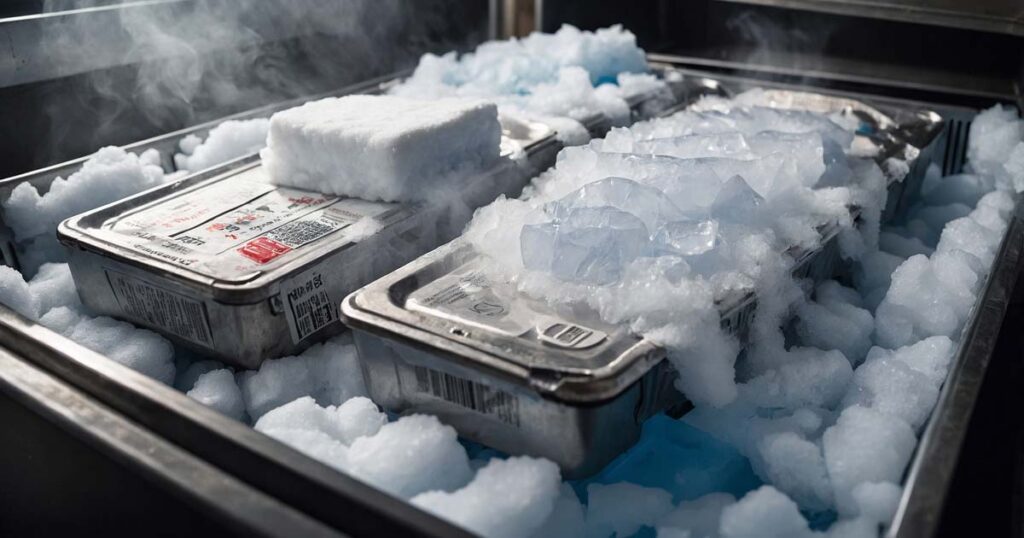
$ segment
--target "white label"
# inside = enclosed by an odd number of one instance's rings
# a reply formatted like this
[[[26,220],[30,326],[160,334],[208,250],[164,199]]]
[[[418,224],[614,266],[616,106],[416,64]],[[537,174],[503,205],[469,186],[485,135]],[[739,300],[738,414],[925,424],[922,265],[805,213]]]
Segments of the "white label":
[[[284,300],[285,312],[293,342],[298,343],[327,325],[338,320],[336,307],[326,292],[326,286],[320,273],[315,272],[310,275],[299,280],[297,285],[286,290],[281,294]]]
[[[147,256],[215,278],[228,281],[243,280],[295,256],[296,251],[329,235],[340,242],[344,242],[344,229],[363,218],[386,218],[398,205],[344,198],[266,184],[256,169],[223,180],[109,221],[101,228],[104,238]]]
[[[171,291],[153,286],[146,282],[111,270],[106,270],[107,277],[118,303],[126,316],[140,320],[195,343],[213,348],[212,334],[204,305],[200,302]]]

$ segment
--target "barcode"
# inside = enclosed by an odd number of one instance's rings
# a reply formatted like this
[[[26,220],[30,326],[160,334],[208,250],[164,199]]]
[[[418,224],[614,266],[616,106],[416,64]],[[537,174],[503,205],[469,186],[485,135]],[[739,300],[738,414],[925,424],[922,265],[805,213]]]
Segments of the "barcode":
[[[163,329],[173,334],[204,346],[212,346],[212,336],[203,304],[175,293],[156,287],[134,278],[111,271],[107,271],[108,281],[120,306],[126,316]]]
[[[300,340],[318,330],[334,320],[332,305],[324,292],[320,291],[312,294],[304,300],[292,305],[293,311],[296,321],[298,336]]]
[[[319,273],[315,273],[297,286],[288,291],[286,295],[290,314],[288,318],[293,340],[297,343],[337,319],[334,308],[326,291],[326,287],[322,277]]]
[[[507,392],[441,372],[418,366],[413,366],[419,391],[430,394],[461,406],[483,414],[494,416],[506,423],[518,427],[520,423],[518,404],[518,399]]]
[[[281,226],[269,233],[268,237],[295,248],[320,238],[334,231],[339,226],[326,223],[319,220],[301,220],[288,223]]]

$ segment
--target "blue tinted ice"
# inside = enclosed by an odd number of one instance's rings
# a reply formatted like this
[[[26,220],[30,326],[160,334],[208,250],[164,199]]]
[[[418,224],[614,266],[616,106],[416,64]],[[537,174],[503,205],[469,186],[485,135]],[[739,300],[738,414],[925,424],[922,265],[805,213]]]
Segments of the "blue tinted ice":
[[[559,279],[597,284],[609,284],[619,280],[625,265],[643,254],[648,249],[649,233],[642,220],[631,214],[609,206],[596,207],[583,207],[574,209],[558,222],[524,226],[521,236],[521,252],[524,264],[528,269],[549,271]]]
[[[661,252],[686,256],[703,254],[715,248],[717,239],[718,223],[714,220],[681,220],[663,224],[656,232],[653,239],[656,249]]]
[[[762,220],[762,205],[765,199],[754,191],[741,176],[737,175],[729,179],[721,188],[711,206],[711,215],[715,218],[741,224],[755,225]]]
[[[643,185],[632,180],[619,177],[608,177],[586,185],[555,202],[546,205],[546,211],[557,220],[565,220],[574,209],[587,207],[591,208],[605,206],[612,207],[631,214],[641,219],[649,230],[654,230],[666,222],[682,219],[684,215],[676,205],[658,189]]]

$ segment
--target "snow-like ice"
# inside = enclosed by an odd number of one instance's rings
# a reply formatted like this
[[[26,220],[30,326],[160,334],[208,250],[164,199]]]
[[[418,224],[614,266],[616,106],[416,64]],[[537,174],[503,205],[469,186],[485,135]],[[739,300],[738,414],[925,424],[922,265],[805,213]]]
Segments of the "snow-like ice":
[[[1002,165],[1011,153],[1024,137],[1024,123],[1020,122],[1016,108],[997,105],[980,113],[973,119],[969,132],[967,154],[968,165],[973,171],[995,175],[999,173]]]
[[[104,147],[87,160],[80,170],[66,178],[57,177],[43,195],[37,188],[26,182],[18,185],[4,203],[4,221],[13,230],[17,239],[21,241],[52,232],[60,221],[81,212],[125,197],[163,182],[164,174],[158,163],[159,156],[156,150],[148,150],[140,156],[117,147]]]
[[[610,321],[630,323],[635,331],[669,347],[682,374],[680,385],[698,405],[686,420],[742,450],[766,486],[739,499],[719,493],[672,507],[669,492],[626,483],[589,487],[586,513],[551,463],[527,458],[493,459],[475,472],[454,431],[432,417],[410,416],[391,422],[367,399],[350,342],[330,341],[299,356],[266,362],[261,370],[236,375],[215,361],[194,362],[176,381],[189,395],[232,417],[257,419],[256,428],[320,460],[484,535],[525,536],[629,533],[646,524],[666,536],[810,536],[801,512],[837,511],[840,519],[827,531],[829,536],[872,536],[891,519],[902,492],[898,484],[948,371],[957,338],[975,302],[1014,205],[1015,160],[1022,132],[1016,113],[1000,109],[984,113],[972,126],[968,174],[946,178],[928,175],[921,199],[898,226],[887,228],[879,245],[901,256],[879,251],[864,238],[853,280],[857,291],[827,281],[790,309],[790,295],[801,288],[786,282],[787,264],[772,254],[778,245],[813,240],[817,224],[839,221],[847,204],[869,195],[863,165],[836,156],[835,149],[849,146],[848,131],[816,115],[750,107],[728,112],[710,100],[704,112],[691,112],[612,133],[608,139],[561,154],[558,166],[537,181],[524,200],[501,200],[479,212],[467,236],[478,249],[513,271],[522,290],[562,303],[583,299]],[[175,379],[171,345],[154,334],[108,318],[91,318],[81,310],[66,266],[44,265],[28,284],[13,270],[0,268],[0,299],[33,319],[166,383]],[[739,345],[718,335],[714,300],[781,281],[778,297],[766,297],[737,386],[733,364]],[[795,342],[786,350],[778,325],[795,313]],[[810,152],[792,152],[791,136],[772,136],[770,130],[802,136]],[[530,86],[559,83],[562,65],[552,77]],[[194,140],[182,147],[197,156]]]
[[[997,182],[958,176],[948,185],[932,174],[923,197],[898,227],[886,228],[886,236],[914,242],[921,254],[892,246],[899,241],[862,232],[858,248],[846,251],[858,257],[851,289],[833,281],[802,288],[788,278],[790,265],[774,254],[779,244],[807,238],[824,221],[850,227],[841,217],[846,204],[876,196],[880,172],[853,161],[847,181],[820,185],[800,179],[800,159],[761,162],[784,163],[752,189],[739,166],[719,157],[682,158],[634,151],[648,141],[623,129],[614,138],[563,152],[556,167],[537,180],[523,200],[502,199],[478,212],[465,237],[504,270],[521,290],[560,304],[584,301],[613,323],[629,323],[634,331],[668,347],[681,374],[680,386],[698,406],[683,419],[740,449],[766,485],[738,499],[718,493],[672,507],[670,492],[628,483],[588,486],[585,515],[574,493],[552,478],[543,496],[500,498],[513,505],[507,512],[492,510],[491,486],[481,484],[500,460],[492,460],[473,477],[463,451],[434,431],[431,455],[451,459],[460,483],[437,484],[433,468],[417,470],[430,486],[412,487],[419,479],[393,480],[394,468],[366,471],[367,460],[353,466],[350,447],[342,442],[345,470],[407,497],[405,488],[442,490],[414,496],[414,503],[483,534],[525,536],[556,528],[563,535],[629,535],[647,525],[663,536],[813,536],[804,514],[838,514],[826,536],[873,536],[891,520],[902,493],[899,484],[950,366],[957,337],[977,297],[1014,203]],[[714,300],[756,288],[762,303],[752,329],[752,344],[735,369],[736,341],[718,337]],[[350,444],[372,445],[374,451],[398,450],[379,439],[408,416]],[[793,334],[784,335],[779,326],[794,315]],[[422,432],[411,427],[395,436],[415,438]],[[683,148],[696,139],[656,143]],[[908,259],[881,251],[879,247],[907,253]],[[567,517],[554,517],[558,506],[565,506]],[[721,122],[727,111],[706,120]],[[606,151],[627,146],[630,153]],[[545,513],[528,520],[523,513]]]
[[[805,344],[823,349],[837,349],[854,365],[858,364],[864,357],[871,345],[871,336],[874,329],[874,319],[871,313],[863,307],[862,299],[856,291],[846,288],[834,281],[828,281],[817,287],[815,300],[800,306],[796,312],[798,319],[795,330]]]
[[[503,538],[526,538],[534,535],[553,513],[560,500],[559,471],[556,465],[547,460],[524,457],[506,459],[493,459],[480,469],[468,484],[454,492],[432,491],[420,494],[411,499],[413,504],[483,536]],[[565,527],[549,528],[545,530],[567,530],[571,532],[575,528],[570,520]],[[579,511],[577,500],[575,508],[566,496],[569,510]],[[536,536],[566,536],[562,534],[538,535]]]
[[[207,359],[188,361],[186,357],[183,361],[180,352],[178,357],[179,365],[174,385],[179,390],[186,393],[194,387],[200,376],[209,372],[226,368],[225,364],[218,360]]]
[[[3,205],[3,220],[12,230],[18,243],[31,243],[23,249],[28,253],[21,267],[30,275],[44,262],[63,260],[63,252],[56,239],[55,230],[58,223],[79,213],[120,199],[163,183],[165,179],[163,170],[159,164],[159,153],[152,148],[139,155],[112,146],[103,148],[87,160],[80,169],[67,178],[57,177],[43,193],[30,183],[24,182],[15,187]]]
[[[234,373],[228,369],[219,369],[202,374],[197,379],[192,389],[187,392],[187,396],[233,419],[240,420],[245,419],[245,407],[241,393],[235,380]]]
[[[765,486],[748,494],[734,504],[726,507],[722,510],[721,521],[719,531],[722,538],[798,538],[812,536],[807,521],[800,513],[796,504],[784,494],[770,486]]]
[[[247,413],[253,420],[257,420],[268,411],[303,396],[311,396],[321,405],[340,405],[351,397],[366,395],[355,349],[350,335],[345,334],[309,348],[300,355],[264,361],[258,370],[242,373],[240,385]]]
[[[254,428],[336,469],[347,471],[350,467],[348,456],[350,444],[359,438],[377,433],[386,421],[386,416],[377,409],[376,405],[363,397],[352,398],[339,406],[330,405],[322,408],[310,396],[305,396],[270,411],[256,421]]]
[[[38,318],[40,309],[39,298],[33,293],[29,285],[18,271],[5,265],[0,265],[0,302],[23,316],[33,320]]]
[[[170,343],[158,334],[109,317],[94,317],[83,311],[73,284],[71,274],[66,264],[45,264],[33,279],[27,282],[18,271],[6,266],[0,266],[0,301],[24,316],[120,363],[166,384],[172,384],[175,376],[174,351]]]
[[[376,434],[387,421],[386,416],[366,397],[355,397],[338,406],[333,405],[322,407],[311,397],[306,396],[279,407],[267,413],[256,422],[256,429],[266,432],[272,431],[301,430],[318,431],[328,435],[333,439],[347,446],[352,444],[357,438]]]
[[[658,537],[669,536],[687,536],[691,538],[717,538],[722,511],[736,502],[735,496],[725,493],[712,493],[691,501],[685,501],[657,522]]]
[[[244,155],[256,152],[265,146],[270,121],[264,117],[245,120],[230,120],[222,122],[210,130],[205,140],[201,140],[194,135],[187,136],[179,143],[180,153],[174,155],[175,164],[178,169],[193,172],[203,170],[226,162]]]
[[[399,496],[408,498],[434,490],[453,491],[469,483],[472,477],[465,449],[459,444],[455,430],[450,426],[441,424],[436,417],[425,415],[410,415],[385,425],[375,435],[357,438],[350,446],[348,455],[349,473],[384,490]]]
[[[69,266],[65,263],[48,263],[41,266],[35,275],[28,283],[30,292],[36,297],[39,305],[38,313],[45,313],[55,307],[64,306],[79,308],[81,304]]]
[[[533,537],[538,538],[552,537],[583,538],[585,531],[585,519],[584,508],[572,487],[563,482],[560,488],[559,496],[555,500],[551,513],[541,526],[533,532]]]
[[[391,96],[352,95],[315,101],[274,114],[271,118],[267,146],[261,153],[263,163],[272,182],[319,192],[372,200],[403,201],[426,199],[444,200],[457,194],[469,175],[488,166],[497,159],[500,151],[501,131],[496,106],[482,101],[448,99],[421,101]]]
[[[826,430],[822,439],[826,464],[833,487],[837,510],[842,515],[856,514],[857,508],[853,493],[854,488],[860,483],[886,481],[896,483],[901,482],[903,472],[909,461],[917,441],[913,429],[902,420],[862,406],[852,406],[843,411],[835,425]]]
[[[672,497],[669,492],[655,488],[649,488],[623,482],[614,484],[590,484],[587,488],[587,536],[630,536],[645,526],[653,527],[673,510]]]
[[[82,345],[132,369],[166,384],[173,384],[175,374],[174,351],[170,343],[158,334],[109,317],[91,317],[65,306],[59,306],[39,317],[39,323],[69,338]]]
[[[503,111],[544,121],[556,129],[561,140],[568,143],[583,143],[589,138],[580,122],[597,114],[606,115],[615,126],[627,124],[630,114],[628,98],[645,95],[664,96],[667,91],[665,83],[648,74],[646,60],[632,33],[617,26],[589,32],[566,25],[553,34],[534,33],[525,38],[484,43],[473,52],[460,56],[453,52],[440,56],[428,53],[422,57],[412,76],[390,90],[391,94],[418,99],[434,99],[446,97],[482,98],[495,103]]]

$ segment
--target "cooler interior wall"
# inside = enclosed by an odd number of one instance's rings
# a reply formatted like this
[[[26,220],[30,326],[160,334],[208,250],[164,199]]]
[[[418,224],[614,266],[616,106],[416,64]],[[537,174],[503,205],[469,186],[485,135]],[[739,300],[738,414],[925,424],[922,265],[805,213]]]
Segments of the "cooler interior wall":
[[[983,107],[995,100],[1017,102],[1024,68],[1023,34],[1001,33],[918,23],[924,18],[897,13],[903,20],[784,8],[780,5],[798,5],[800,1],[642,0],[627,3],[562,0],[537,3],[543,31],[554,31],[565,22],[590,30],[619,22],[637,34],[640,45],[649,52],[682,57],[710,68],[785,74],[791,79],[814,78],[827,80],[831,85],[851,87],[876,84],[892,86],[890,95]],[[960,2],[958,8],[980,10],[985,3]]]
[[[489,36],[488,2],[429,0],[414,3],[370,0],[345,0],[336,6],[359,6],[359,20],[312,26],[303,19],[325,4],[271,0],[238,3],[227,0],[186,0],[126,3],[74,0],[63,2],[24,2],[0,6],[0,34],[5,50],[0,66],[0,177],[7,177],[86,155],[105,145],[124,145],[249,109],[297,97],[322,93],[414,66],[421,53],[471,49]],[[219,35],[214,22],[208,22],[209,42],[192,43],[180,33],[195,34],[197,29],[161,24],[203,13],[221,13],[227,10],[234,20],[223,22],[243,37]],[[131,34],[135,18],[154,22],[175,46],[153,50]],[[43,14],[42,10],[61,6],[93,8]],[[179,80],[164,71],[199,76],[194,80]],[[183,58],[190,58],[198,72],[186,70]],[[282,22],[280,13],[294,18]]]

